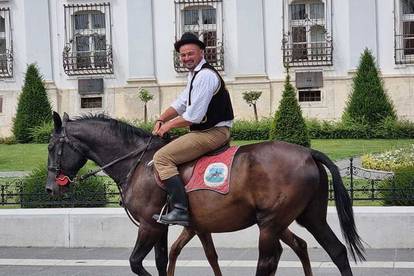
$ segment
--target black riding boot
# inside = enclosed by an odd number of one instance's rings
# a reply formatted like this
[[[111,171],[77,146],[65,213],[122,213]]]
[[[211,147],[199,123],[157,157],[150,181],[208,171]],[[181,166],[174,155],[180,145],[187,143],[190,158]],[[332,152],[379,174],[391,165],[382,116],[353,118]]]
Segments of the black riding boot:
[[[178,224],[184,226],[189,226],[188,203],[187,197],[184,186],[181,179],[179,175],[176,175],[164,181],[166,185],[167,192],[170,196],[173,209],[172,211],[165,215],[161,215],[160,219],[158,214],[154,214],[153,218],[164,224]]]

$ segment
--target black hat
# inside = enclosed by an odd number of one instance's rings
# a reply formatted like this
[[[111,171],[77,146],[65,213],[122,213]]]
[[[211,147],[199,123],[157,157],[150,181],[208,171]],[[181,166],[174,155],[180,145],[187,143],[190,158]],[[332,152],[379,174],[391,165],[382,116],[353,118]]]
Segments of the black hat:
[[[199,46],[200,48],[204,50],[205,48],[205,44],[201,41],[199,40],[197,36],[192,33],[188,32],[187,32],[183,34],[180,40],[179,40],[174,43],[174,47],[177,52],[179,52],[180,47],[186,44],[195,44]]]

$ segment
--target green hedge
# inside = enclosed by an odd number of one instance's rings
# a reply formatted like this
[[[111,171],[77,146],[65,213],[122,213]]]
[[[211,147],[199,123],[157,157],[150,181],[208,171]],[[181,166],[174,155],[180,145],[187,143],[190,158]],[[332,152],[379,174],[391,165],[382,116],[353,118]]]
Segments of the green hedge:
[[[382,192],[383,196],[387,199],[383,201],[385,205],[401,206],[414,206],[414,167],[405,167],[405,168],[396,169],[394,177],[389,180],[383,182],[383,186],[380,188],[384,189]]]
[[[385,139],[414,138],[414,123],[407,120],[396,121],[391,118],[387,118],[375,127],[372,127],[367,124],[352,122],[345,122],[321,121],[316,119],[306,120],[306,124],[308,129],[309,135],[311,139],[362,139],[381,138]],[[273,118],[263,118],[257,122],[253,120],[235,120],[231,132],[232,140],[268,140]],[[155,122],[144,123],[140,121],[136,121],[131,124],[151,132]],[[184,128],[179,129],[175,129],[170,133],[173,135],[181,135],[189,131]]]
[[[24,178],[22,182],[20,202],[22,208],[45,208],[84,207],[102,207],[106,205],[106,185],[103,177],[91,177],[81,183],[76,183],[76,186],[70,185],[69,188],[68,193],[60,196],[52,197],[47,194],[45,190],[45,186],[47,178],[47,169],[45,165],[32,171],[30,175]],[[81,175],[84,171],[82,169],[80,173]]]

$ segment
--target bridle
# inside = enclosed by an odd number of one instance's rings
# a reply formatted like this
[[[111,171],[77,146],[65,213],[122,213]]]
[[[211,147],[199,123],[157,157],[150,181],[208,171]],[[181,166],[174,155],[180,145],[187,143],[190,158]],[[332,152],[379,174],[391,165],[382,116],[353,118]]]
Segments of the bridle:
[[[59,136],[57,145],[54,145],[59,147],[57,150],[57,156],[56,165],[47,167],[49,171],[54,171],[56,174],[55,179],[55,183],[60,186],[65,186],[69,184],[84,180],[90,177],[95,175],[99,172],[104,170],[109,167],[121,161],[134,156],[141,152],[140,157],[134,163],[126,177],[127,181],[131,174],[135,169],[136,167],[141,161],[144,155],[148,149],[152,141],[153,136],[151,135],[148,141],[143,148],[138,148],[138,149],[120,157],[98,168],[80,176],[76,176],[72,179],[68,176],[62,173],[61,167],[63,148],[64,144],[67,144],[73,150],[77,152],[83,156],[86,156],[81,149],[72,142],[69,138],[66,133],[65,127],[63,125],[62,128],[61,135]]]
[[[116,159],[100,167],[85,174],[80,176],[76,176],[72,179],[68,176],[63,174],[61,168],[62,157],[63,149],[64,144],[67,144],[73,150],[77,152],[83,156],[86,156],[81,149],[74,143],[70,140],[66,133],[65,127],[63,123],[61,134],[58,139],[57,145],[55,144],[54,146],[58,146],[57,158],[55,166],[48,166],[48,170],[56,173],[55,179],[55,183],[60,186],[65,186],[71,183],[76,183],[84,180],[91,176],[95,175],[99,172],[121,161],[134,156],[141,153],[138,159],[136,160],[125,178],[126,182],[128,181],[132,173],[141,161],[144,155],[148,149],[151,143],[154,136],[151,135],[144,147],[131,152]],[[130,220],[139,228],[139,224],[132,217],[124,204],[122,204]],[[124,199],[121,185],[123,182],[119,183],[116,183],[121,197],[122,202],[125,202]]]
[[[65,186],[69,184],[69,183],[73,183],[76,182],[77,178],[70,179],[70,177],[62,173],[61,163],[62,161],[63,148],[64,144],[66,144],[73,150],[84,156],[84,155],[83,151],[76,146],[68,137],[66,133],[65,127],[62,127],[61,135],[59,137],[57,141],[57,143],[55,143],[53,147],[58,147],[57,150],[57,155],[56,162],[52,166],[48,166],[48,170],[50,171],[54,171],[56,175],[55,178],[55,183],[60,186]]]

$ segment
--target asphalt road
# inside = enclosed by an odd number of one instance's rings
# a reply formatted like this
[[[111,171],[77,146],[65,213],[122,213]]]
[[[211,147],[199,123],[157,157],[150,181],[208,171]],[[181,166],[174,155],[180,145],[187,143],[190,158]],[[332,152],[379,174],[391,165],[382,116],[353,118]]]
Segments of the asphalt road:
[[[129,255],[132,249],[114,248],[82,248],[78,249],[66,248],[0,248],[0,276],[7,276],[22,275],[27,276],[99,276],[113,276],[134,275],[130,270],[128,260]],[[367,262],[356,264],[352,263],[354,276],[410,276],[414,275],[414,249],[383,249],[379,250],[367,249]],[[223,276],[235,276],[254,275],[257,259],[257,249],[230,249],[218,248],[218,253]],[[202,276],[213,275],[203,252],[200,248],[184,248],[177,265],[176,276]],[[339,272],[324,251],[320,249],[309,249],[314,275],[337,276]],[[300,262],[290,249],[285,248],[276,275],[292,276],[303,275]],[[153,252],[151,252],[144,263],[149,272],[153,275],[158,275],[155,268]]]

